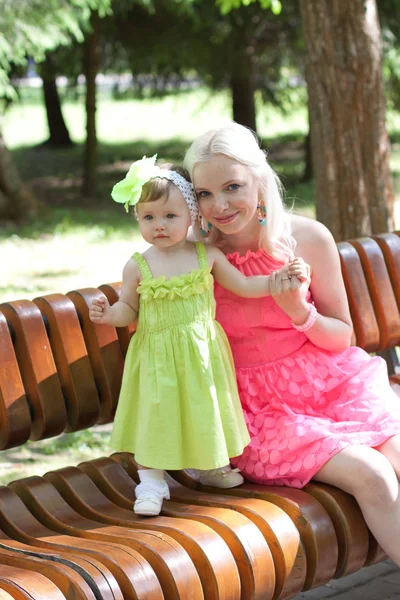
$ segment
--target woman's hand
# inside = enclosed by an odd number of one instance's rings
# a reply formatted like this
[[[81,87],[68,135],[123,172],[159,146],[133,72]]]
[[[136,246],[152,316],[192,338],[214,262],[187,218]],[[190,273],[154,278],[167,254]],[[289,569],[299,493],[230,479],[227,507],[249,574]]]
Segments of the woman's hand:
[[[302,258],[296,257],[293,261],[289,262],[285,267],[277,271],[272,272],[270,276],[270,292],[276,303],[293,321],[300,323],[307,320],[309,308],[306,298],[311,280],[311,268]]]
[[[89,317],[91,321],[97,324],[110,324],[110,320],[111,314],[110,310],[111,308],[106,296],[102,296],[96,299],[93,299],[89,311]]]

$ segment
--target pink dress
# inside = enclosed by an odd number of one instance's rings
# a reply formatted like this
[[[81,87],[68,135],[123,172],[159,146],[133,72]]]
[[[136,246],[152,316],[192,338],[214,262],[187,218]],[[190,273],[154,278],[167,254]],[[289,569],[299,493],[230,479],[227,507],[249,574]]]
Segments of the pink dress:
[[[318,348],[302,333],[293,328],[289,317],[282,311],[271,297],[256,299],[240,298],[215,283],[215,295],[217,303],[217,319],[224,328],[230,342],[234,358],[241,402],[251,439],[243,454],[230,462],[240,468],[246,479],[263,484],[303,487],[324,464],[338,452],[351,445],[364,445],[376,447],[392,436],[400,433],[400,400],[390,387],[385,361],[379,357],[371,357],[359,347],[352,347],[338,354]],[[255,253],[250,251],[243,257],[235,253],[227,256],[230,262],[246,275],[268,274],[283,266],[261,249]]]

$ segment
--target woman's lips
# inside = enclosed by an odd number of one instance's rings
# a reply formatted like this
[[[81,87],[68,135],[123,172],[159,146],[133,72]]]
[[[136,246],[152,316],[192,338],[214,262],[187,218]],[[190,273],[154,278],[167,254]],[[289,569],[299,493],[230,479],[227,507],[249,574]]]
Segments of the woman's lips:
[[[240,212],[237,212],[226,216],[215,218],[215,221],[219,223],[220,224],[228,224],[232,222],[236,217],[239,213]]]

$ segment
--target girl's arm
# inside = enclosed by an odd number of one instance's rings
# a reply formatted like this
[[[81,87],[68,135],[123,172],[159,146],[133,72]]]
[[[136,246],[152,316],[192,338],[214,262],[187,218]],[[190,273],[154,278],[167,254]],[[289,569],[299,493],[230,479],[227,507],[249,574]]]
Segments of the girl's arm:
[[[318,347],[335,352],[341,352],[351,345],[352,325],[346,292],[341,272],[340,261],[336,244],[328,229],[318,222],[302,217],[295,217],[293,225],[293,235],[297,242],[296,250],[312,268],[312,276],[310,288],[313,299],[318,312],[314,325],[304,333]],[[289,294],[282,285],[277,274],[275,281],[271,281],[271,292],[276,302],[288,315],[296,325],[302,325],[307,319],[311,306],[307,303],[305,291],[301,288],[295,293]]]
[[[207,246],[207,254],[211,264],[211,271],[216,281],[223,287],[241,297],[256,298],[267,296],[271,294],[270,288],[271,276],[253,276],[247,277],[232,265],[221,251],[217,248],[213,246]],[[301,282],[307,279],[304,269],[299,268],[299,261],[293,267],[289,264],[282,269],[285,277],[292,276],[291,282],[292,286],[300,286]]]
[[[136,319],[138,312],[139,299],[137,289],[140,279],[140,271],[135,260],[131,259],[125,266],[123,272],[123,278],[120,299],[111,306],[105,296],[93,300],[89,313],[90,318],[94,323],[111,325],[115,327],[121,327],[130,325]]]

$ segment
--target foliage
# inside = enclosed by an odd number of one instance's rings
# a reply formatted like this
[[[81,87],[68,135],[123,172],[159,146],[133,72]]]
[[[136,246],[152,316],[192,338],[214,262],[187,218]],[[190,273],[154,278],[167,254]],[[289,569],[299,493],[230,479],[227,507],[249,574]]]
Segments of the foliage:
[[[269,7],[275,15],[279,15],[282,9],[282,3],[278,0],[216,0],[216,3],[220,8],[222,14],[228,14],[231,10],[240,8],[242,6],[248,6],[253,3],[258,1],[263,9],[268,9]]]
[[[111,0],[45,0],[2,0],[2,5],[0,13],[0,91],[12,96],[14,92],[9,84],[8,73],[13,64],[17,65],[26,64],[28,55],[36,61],[43,60],[46,52],[55,48],[60,45],[69,45],[73,39],[83,41],[83,32],[88,29],[91,11],[98,11],[100,16],[105,16],[110,10]]]

